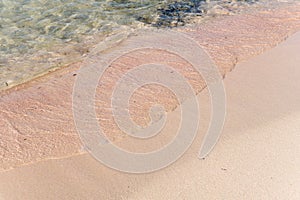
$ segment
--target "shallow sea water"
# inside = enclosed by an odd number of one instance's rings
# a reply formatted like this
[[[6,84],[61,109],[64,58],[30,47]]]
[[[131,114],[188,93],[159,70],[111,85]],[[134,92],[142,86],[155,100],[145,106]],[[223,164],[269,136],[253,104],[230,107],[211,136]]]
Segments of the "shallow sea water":
[[[261,1],[253,0],[238,1],[232,0],[207,1],[203,0],[189,0],[173,1],[167,0],[163,1],[159,0],[50,0],[0,0],[0,90],[4,90],[20,83],[25,82],[35,77],[75,62],[82,60],[87,53],[99,42],[103,40],[108,36],[117,32],[123,32],[125,37],[130,33],[135,30],[147,27],[153,27],[158,28],[182,26],[195,20],[211,18],[220,15],[227,15],[234,14],[255,6],[259,5]],[[265,4],[273,1],[264,1]]]

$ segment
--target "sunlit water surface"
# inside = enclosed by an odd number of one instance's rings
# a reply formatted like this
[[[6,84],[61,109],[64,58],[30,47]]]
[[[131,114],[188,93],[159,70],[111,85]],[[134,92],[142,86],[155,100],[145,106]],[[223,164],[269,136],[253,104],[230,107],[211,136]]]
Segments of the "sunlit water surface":
[[[118,32],[128,33],[138,29],[148,27],[156,27],[158,28],[182,26],[193,21],[195,19],[203,19],[213,17],[217,15],[227,15],[239,12],[253,6],[257,6],[260,2],[255,0],[241,1],[224,0],[218,1],[190,0],[173,1],[149,0],[36,0],[0,0],[0,90],[8,88],[12,86],[71,63],[79,61],[87,54],[94,45],[101,41],[109,35]]]

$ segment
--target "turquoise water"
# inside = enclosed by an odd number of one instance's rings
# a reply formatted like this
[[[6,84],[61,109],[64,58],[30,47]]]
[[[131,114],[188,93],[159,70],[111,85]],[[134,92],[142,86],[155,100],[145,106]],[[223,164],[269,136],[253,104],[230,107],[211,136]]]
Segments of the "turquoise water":
[[[108,35],[120,31],[128,31],[146,26],[157,27],[167,27],[182,26],[190,22],[195,18],[202,18],[210,15],[223,14],[227,15],[236,11],[242,6],[255,4],[256,0],[250,1],[232,1],[228,0],[216,1],[192,0],[171,1],[167,0],[163,1],[155,0],[50,0],[0,0],[0,90],[30,79],[40,74],[45,73],[51,70],[79,60],[98,42],[104,39]]]

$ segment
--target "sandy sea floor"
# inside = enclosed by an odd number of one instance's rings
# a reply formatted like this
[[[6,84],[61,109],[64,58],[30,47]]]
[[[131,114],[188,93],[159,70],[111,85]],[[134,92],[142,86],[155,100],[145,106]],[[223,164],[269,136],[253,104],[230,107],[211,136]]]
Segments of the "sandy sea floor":
[[[77,0],[57,0],[53,1],[39,0],[22,0],[16,1],[2,0],[0,3],[0,70],[0,91],[7,89],[41,76],[76,62],[82,61],[93,47],[106,38],[113,34],[122,32],[124,40],[130,34],[138,30],[151,27],[153,28],[174,27],[189,24],[194,20],[198,22],[219,16],[231,15],[251,10],[272,8],[282,4],[291,4],[294,0],[289,0],[283,3],[279,1],[259,0],[245,0],[239,1],[215,0],[211,1],[201,0],[180,0],[175,2],[171,1],[149,0],[140,1],[132,0],[117,1],[111,0],[89,0],[85,1]]]
[[[108,110],[113,84],[124,71],[123,65],[131,66],[154,61],[169,63],[189,80],[201,100],[201,124],[197,138],[186,154],[174,164],[160,171],[143,175],[132,175],[114,171],[100,164],[84,151],[73,122],[72,105],[72,90],[78,69],[82,66],[80,62],[0,93],[0,199],[163,199],[223,199],[300,199],[300,175],[296,167],[300,165],[299,154],[299,126],[300,116],[298,112],[300,96],[299,70],[300,34],[300,4],[295,3],[293,6],[281,7],[275,9],[219,18],[204,24],[184,27],[178,30],[187,34],[204,47],[214,61],[225,78],[227,101],[227,116],[223,134],[214,151],[204,160],[198,160],[197,154],[210,118],[210,106],[204,80],[193,71],[191,66],[183,60],[163,51],[153,50],[133,53],[130,57],[122,57],[109,68],[101,79],[96,96],[99,100],[96,104],[99,123],[109,138],[122,145],[131,145],[132,141],[119,130]],[[141,124],[149,122],[147,111],[151,105],[158,102],[166,106],[170,123],[176,123],[178,104],[174,96],[164,89],[151,87],[143,88],[133,96],[132,115],[134,120]],[[154,139],[148,145],[151,150],[158,140],[167,140],[169,136]],[[160,93],[159,98],[153,98],[153,94]],[[168,134],[172,135],[172,128],[170,124]]]

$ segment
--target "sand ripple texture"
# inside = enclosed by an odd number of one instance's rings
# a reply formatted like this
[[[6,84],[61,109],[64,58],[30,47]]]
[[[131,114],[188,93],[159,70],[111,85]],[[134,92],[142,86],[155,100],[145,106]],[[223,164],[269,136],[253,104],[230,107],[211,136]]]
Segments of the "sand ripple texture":
[[[75,129],[72,112],[72,90],[77,71],[82,63],[79,62],[68,67],[14,88],[1,92],[0,103],[0,171],[7,170],[22,165],[47,159],[60,158],[77,154],[84,153],[79,137]],[[180,31],[187,33],[206,49],[218,66],[224,76],[233,69],[236,63],[257,55],[275,46],[286,38],[300,29],[300,5],[296,4],[289,7],[282,7],[266,11],[258,11],[251,14],[243,14],[216,19],[198,26],[181,28]],[[124,73],[124,69],[129,69],[135,65],[157,61],[171,65],[189,80],[194,89],[199,92],[206,86],[200,75],[196,73],[190,65],[180,58],[160,50],[136,51],[129,56],[118,59],[105,73],[100,82],[104,83],[98,87],[96,108],[100,124],[105,134],[113,140],[118,141],[122,140],[125,136],[117,127],[113,119],[111,111],[108,109],[113,86],[120,75]],[[131,100],[131,114],[136,122],[142,125],[149,123],[148,109],[152,104],[160,103],[165,106],[167,111],[171,111],[179,105],[171,92],[164,88],[150,85],[142,88],[135,93]]]

